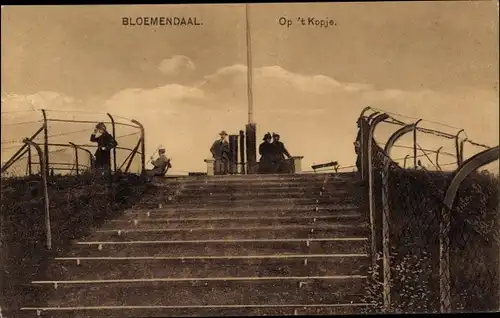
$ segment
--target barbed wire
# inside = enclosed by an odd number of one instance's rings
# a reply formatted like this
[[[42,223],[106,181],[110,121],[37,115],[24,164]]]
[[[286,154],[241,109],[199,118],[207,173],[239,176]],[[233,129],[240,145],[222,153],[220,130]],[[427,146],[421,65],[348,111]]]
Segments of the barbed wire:
[[[468,140],[464,141],[475,146],[481,147],[486,149],[490,149],[492,147],[483,144],[477,143],[471,140],[467,139]]]
[[[386,114],[398,116],[405,118],[416,120],[420,120],[420,119],[425,122],[437,124],[446,127],[454,129],[458,129],[459,130],[463,128],[456,127],[448,124],[446,124],[436,121],[420,118],[418,118],[401,114],[396,112],[391,112],[387,111],[377,108],[371,107],[371,109],[386,113]]]
[[[0,126],[12,126],[25,124],[36,123],[41,123],[44,121],[42,120],[37,120],[35,121],[29,121],[14,123],[2,123]]]
[[[37,112],[40,110],[32,109],[30,110],[22,110],[8,111],[4,111],[0,112],[2,114],[19,113],[33,112]]]
[[[394,148],[400,148],[409,149],[413,149],[413,146],[401,145],[393,145]],[[441,154],[450,156],[455,157],[455,155],[447,152],[438,152]],[[430,152],[437,153],[437,150],[425,149],[423,150]],[[386,145],[386,143],[377,143],[380,145]],[[395,160],[397,159],[392,159]]]

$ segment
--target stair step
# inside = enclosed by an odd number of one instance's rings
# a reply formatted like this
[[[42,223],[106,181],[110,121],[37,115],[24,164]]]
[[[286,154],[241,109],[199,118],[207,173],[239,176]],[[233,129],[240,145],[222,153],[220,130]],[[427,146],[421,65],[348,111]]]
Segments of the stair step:
[[[250,207],[269,206],[275,206],[278,208],[283,207],[287,208],[301,206],[310,206],[315,207],[323,205],[327,206],[335,204],[355,204],[360,201],[350,196],[343,197],[337,197],[320,199],[308,198],[279,198],[257,199],[240,199],[233,201],[226,201],[203,199],[204,200],[188,199],[178,202],[164,202],[164,207],[175,208],[194,208],[207,207],[228,208]],[[145,202],[138,206],[145,206],[153,208],[158,205],[157,201],[153,202]]]
[[[260,226],[271,227],[287,226],[292,225],[303,226],[307,225],[317,227],[332,225],[339,226],[348,226],[364,223],[360,215],[353,215],[342,216],[328,215],[321,215],[301,217],[291,217],[287,216],[279,217],[264,217],[260,218],[254,217],[234,217],[230,218],[226,217],[203,217],[201,216],[193,218],[168,218],[160,219],[136,218],[132,219],[128,218],[124,218],[112,220],[102,225],[98,230],[114,230],[157,229],[203,229],[232,228],[243,227],[256,228]]]
[[[200,256],[252,256],[284,253],[291,254],[350,254],[367,253],[367,237],[353,237],[347,238],[290,239],[242,240],[205,240],[183,241],[111,241],[77,242],[66,256],[73,257],[81,257],[112,256],[116,257],[135,256],[173,256],[177,257]]]
[[[286,237],[301,238],[322,238],[336,236],[352,236],[363,237],[369,234],[368,224],[362,221],[353,224],[352,221],[345,221],[334,224],[309,224],[269,225],[224,227],[208,228],[210,227],[186,228],[175,228],[171,225],[164,226],[164,224],[150,224],[143,228],[129,228],[123,227],[112,229],[102,229],[94,231],[86,240],[113,241],[120,240],[132,241],[141,240],[194,240],[263,239],[273,239]]]
[[[88,317],[115,317],[126,318],[149,317],[183,317],[206,316],[222,317],[227,316],[274,316],[297,315],[337,315],[356,314],[371,307],[371,304],[363,303],[356,303],[322,304],[312,305],[307,303],[301,304],[265,305],[226,305],[178,306],[117,306],[73,307],[40,307],[24,308],[25,313],[31,313],[31,315],[25,317],[37,317],[36,311],[40,309],[40,317],[64,318],[69,317],[79,318]]]
[[[366,216],[360,212],[358,208],[354,207],[355,208],[349,208],[330,211],[321,211],[317,212],[313,210],[306,211],[298,209],[298,210],[281,211],[271,210],[270,208],[260,211],[253,211],[250,213],[244,213],[247,211],[226,211],[210,210],[206,209],[202,212],[192,211],[180,211],[160,209],[152,210],[128,210],[120,217],[127,220],[133,219],[148,220],[152,221],[172,218],[177,219],[184,219],[188,220],[192,218],[200,219],[219,218],[227,218],[245,220],[252,219],[261,219],[266,218],[270,219],[275,218],[307,218],[314,217],[318,215],[325,215],[340,219],[348,219]],[[117,219],[116,222],[123,222]]]
[[[235,200],[246,200],[253,199],[251,200],[269,199],[306,198],[317,199],[342,197],[351,196],[349,192],[345,191],[336,191],[333,193],[324,194],[318,189],[311,191],[295,191],[255,192],[251,190],[247,190],[235,192],[212,192],[208,190],[206,191],[184,191],[179,195],[176,196],[168,193],[159,195],[156,197],[162,199],[170,196],[175,199],[179,199],[216,200],[224,201]]]
[[[166,212],[195,212],[199,213],[212,212],[246,212],[250,214],[262,212],[286,212],[291,211],[295,212],[302,211],[311,211],[333,212],[338,211],[358,209],[360,207],[354,202],[346,202],[344,203],[318,204],[305,204],[301,205],[291,204],[283,204],[276,206],[271,204],[267,206],[255,206],[251,205],[231,206],[220,205],[218,206],[201,206],[181,204],[151,203],[149,208],[145,208],[138,206],[134,207],[134,211],[150,211],[151,213]]]
[[[346,275],[361,275],[367,273],[370,259],[365,254],[351,255],[346,254],[333,257],[326,254],[321,257],[288,258],[232,259],[152,259],[117,258],[101,259],[57,259],[51,262],[45,274],[43,279],[58,280],[83,280],[116,279],[126,277],[165,277],[178,278],[201,277],[248,277],[256,275],[263,276],[323,276]]]
[[[50,296],[47,306],[136,306],[143,305],[156,306],[160,305],[191,306],[211,304],[216,305],[253,305],[257,304],[280,305],[294,303],[340,303],[361,302],[361,296],[367,283],[366,276],[360,275],[351,275],[347,276],[261,277],[221,277],[180,279],[162,278],[133,280],[129,279],[121,280],[91,281],[58,281],[56,289],[53,281],[39,282],[33,282],[33,287]]]
[[[304,174],[269,174],[247,175],[225,175],[203,176],[186,176],[175,178],[166,178],[162,181],[166,183],[169,182],[177,182],[181,181],[186,182],[220,182],[218,181],[229,182],[234,181],[239,182],[258,181],[262,182],[267,181],[275,181],[275,180],[288,182],[299,181],[322,181],[326,179],[331,181],[336,180],[354,180],[359,179],[359,174],[353,173],[307,174],[303,173]]]

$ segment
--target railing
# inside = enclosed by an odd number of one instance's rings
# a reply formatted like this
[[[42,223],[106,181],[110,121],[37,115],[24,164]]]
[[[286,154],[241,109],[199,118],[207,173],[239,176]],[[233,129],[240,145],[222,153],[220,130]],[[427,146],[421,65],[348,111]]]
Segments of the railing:
[[[487,310],[499,305],[499,285],[500,273],[499,248],[500,236],[497,232],[485,233],[478,226],[470,228],[470,212],[462,204],[452,212],[452,205],[457,191],[463,181],[478,168],[499,159],[499,146],[492,148],[472,141],[466,136],[461,141],[459,136],[466,133],[462,128],[455,134],[422,127],[423,120],[417,119],[412,123],[406,123],[385,112],[367,107],[363,111],[359,119],[360,138],[361,176],[368,184],[368,207],[371,231],[372,280],[380,282],[372,295],[382,306],[384,312],[405,311],[434,311],[447,312],[465,310]],[[471,280],[465,295],[457,286],[457,279],[466,280],[470,278],[450,260],[450,250],[455,260],[462,261],[466,264],[475,263],[476,259],[487,259],[493,262],[491,272],[484,269],[472,270],[481,279]],[[417,132],[431,135],[454,142],[455,154],[444,152],[442,146],[435,150],[422,148],[417,141]],[[377,127],[383,123],[401,126],[389,137],[383,150],[375,140],[374,134]],[[408,148],[413,153],[404,157],[403,167],[391,158],[391,150],[397,147]],[[497,195],[482,196],[481,201],[491,201],[498,200],[498,184],[485,177],[478,179],[484,187],[493,184]],[[464,161],[464,143],[487,149]],[[398,140],[411,132],[413,145],[409,147],[395,145]],[[421,163],[419,157],[429,160],[436,170],[430,172]],[[453,156],[455,162],[439,164],[439,155]],[[483,215],[494,217],[499,213],[487,209],[485,204]],[[459,235],[464,242],[459,244],[449,239],[452,234]],[[444,172],[441,167],[453,164],[457,165],[454,171]],[[413,158],[413,169],[406,169],[407,158]],[[457,251],[466,249],[470,253],[463,256],[471,260],[459,260],[463,253]],[[484,242],[483,237],[494,237],[493,241]],[[488,296],[491,292],[495,293],[493,301]],[[434,163],[430,156],[432,152],[436,155]],[[410,266],[415,273],[407,271]],[[488,244],[493,244],[493,249],[489,249]],[[364,115],[369,111],[373,112],[368,116]],[[409,266],[410,260],[416,264]],[[382,296],[378,299],[377,292]]]
[[[111,114],[105,114],[109,120],[83,120],[49,117],[47,110],[42,110],[42,124],[31,137],[22,139],[22,141],[14,140],[6,141],[2,144],[21,144],[18,149],[1,167],[2,178],[10,172],[10,176],[22,176],[23,172],[15,171],[14,166],[26,161],[26,170],[25,175],[39,174],[41,177],[45,217],[46,247],[52,250],[52,234],[50,220],[48,178],[55,173],[74,173],[78,176],[86,172],[92,173],[95,161],[91,149],[96,148],[95,144],[78,143],[75,139],[65,142],[60,142],[60,137],[77,134],[82,135],[80,141],[87,140],[94,127],[50,134],[54,130],[68,128],[60,125],[70,124],[72,129],[77,125],[94,125],[99,122],[111,125],[111,134],[120,144],[112,150],[112,163],[109,169],[109,181],[112,182],[112,175],[121,172],[128,173],[136,155],[140,155],[140,169],[139,173],[144,174],[145,170],[145,135],[144,128],[141,123],[135,120],[128,120],[124,122],[116,121]],[[138,136],[137,140],[131,140],[134,144],[133,148],[124,147],[120,145],[121,141],[134,136]],[[117,152],[128,152],[119,166]],[[132,131],[117,135],[117,127],[125,127]],[[32,149],[35,149],[38,161],[33,160]],[[11,146],[3,147],[3,151],[16,148]],[[62,153],[66,153],[66,156],[57,156]],[[51,127],[55,123],[60,127]],[[85,136],[80,134],[87,132]]]

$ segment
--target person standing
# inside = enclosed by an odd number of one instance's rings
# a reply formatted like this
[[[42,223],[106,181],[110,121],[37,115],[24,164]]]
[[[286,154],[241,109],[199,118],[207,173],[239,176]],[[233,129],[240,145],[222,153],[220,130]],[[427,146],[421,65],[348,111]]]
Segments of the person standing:
[[[229,144],[226,139],[228,135],[224,130],[219,133],[220,139],[215,141],[210,149],[211,154],[215,160],[214,165],[214,175],[224,175],[228,173],[229,169]]]
[[[285,173],[289,170],[285,159],[285,155],[288,159],[292,157],[291,156],[285,146],[280,140],[280,135],[274,132],[272,136],[273,140],[272,144],[273,146],[273,155],[275,168],[275,172],[280,173]]]
[[[273,163],[273,156],[274,148],[271,142],[273,138],[269,132],[264,136],[263,141],[259,146],[259,153],[261,157],[259,162],[258,173],[262,174],[269,173],[273,173],[275,169]]]
[[[97,143],[97,149],[95,153],[95,168],[103,173],[107,172],[111,165],[111,150],[117,146],[118,144],[112,135],[108,133],[108,132],[104,123],[98,123],[95,128],[93,133],[91,134],[90,141]]]

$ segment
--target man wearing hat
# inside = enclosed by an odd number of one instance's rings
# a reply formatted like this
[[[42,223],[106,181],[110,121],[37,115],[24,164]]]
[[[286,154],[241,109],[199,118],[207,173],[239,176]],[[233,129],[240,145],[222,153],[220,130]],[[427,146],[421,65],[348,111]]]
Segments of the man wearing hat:
[[[115,148],[118,144],[111,134],[109,134],[103,122],[97,124],[90,138],[90,142],[97,142],[97,149],[95,153],[95,168],[104,172],[108,171],[108,170],[111,165],[111,154],[110,156],[111,149]]]
[[[210,149],[211,154],[215,160],[214,165],[214,174],[219,175],[227,174],[229,170],[229,144],[226,138],[228,135],[224,130],[219,133],[220,139],[215,141]]]
[[[171,159],[167,158],[165,148],[161,145],[158,150],[158,158],[154,161],[152,156],[151,159],[151,164],[155,167],[147,172],[149,176],[164,176],[168,169],[171,168],[171,162],[170,164]]]
[[[269,132],[264,136],[263,141],[259,146],[259,153],[261,157],[259,161],[258,173],[262,174],[269,173],[273,173],[275,169],[273,162],[273,158],[274,148],[271,142],[273,138]]]
[[[280,173],[286,173],[288,170],[287,161],[286,163],[285,156],[288,158],[292,158],[290,154],[287,150],[285,146],[280,140],[280,135],[274,132],[272,136],[273,140],[272,144],[273,146],[273,153],[275,169],[275,172]]]

